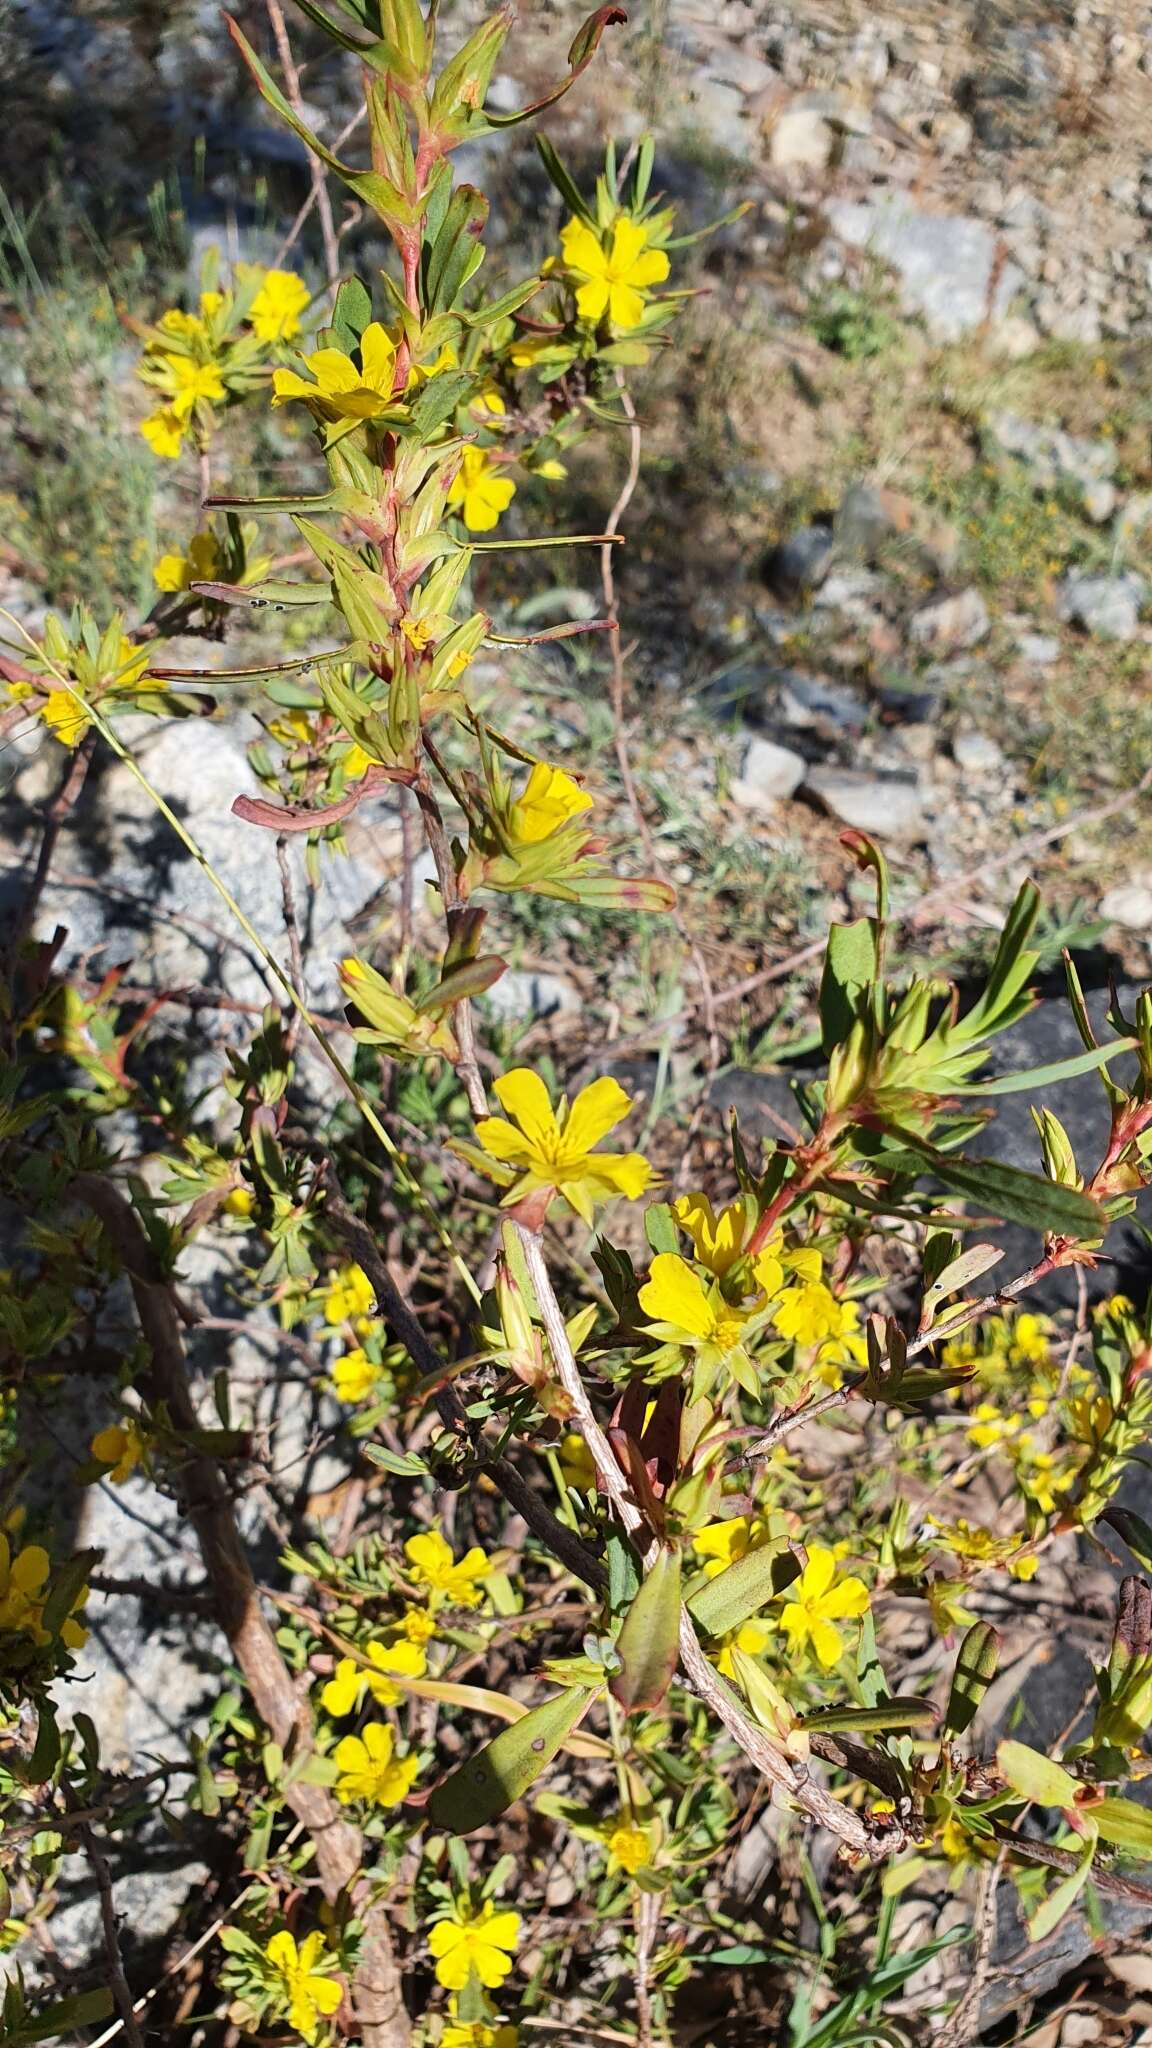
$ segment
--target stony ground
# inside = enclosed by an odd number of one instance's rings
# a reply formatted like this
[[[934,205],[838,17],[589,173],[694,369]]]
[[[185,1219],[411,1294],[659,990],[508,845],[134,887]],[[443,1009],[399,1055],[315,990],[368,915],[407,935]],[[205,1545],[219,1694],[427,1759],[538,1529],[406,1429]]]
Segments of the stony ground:
[[[628,743],[661,859],[683,889],[683,931],[642,923],[626,942],[561,915],[505,914],[498,941],[514,963],[488,1027],[496,1050],[553,1056],[562,1072],[610,1062],[644,1087],[676,1150],[703,1084],[718,1135],[728,1101],[769,1119],[789,1101],[773,1065],[810,1048],[811,969],[776,979],[774,968],[859,897],[837,839],[846,824],[878,834],[893,860],[905,955],[965,975],[986,955],[1001,909],[1026,871],[1044,879],[1048,962],[1069,942],[1086,954],[1092,983],[1146,975],[1152,938],[1152,826],[1138,786],[1152,761],[1152,142],[1152,5],[1035,0],[892,6],[651,0],[616,37],[549,131],[581,170],[604,138],[657,129],[660,178],[695,226],[747,201],[745,214],[699,248],[682,350],[660,366],[641,396],[646,464],[620,572],[631,655]],[[15,0],[0,26],[9,89],[0,170],[7,224],[0,279],[9,368],[0,397],[0,603],[34,629],[46,605],[81,595],[146,606],[151,555],[195,514],[191,482],[154,478],[135,440],[131,345],[119,321],[194,272],[206,244],[269,259],[306,187],[297,149],[244,94],[215,6]],[[164,1015],[193,1068],[243,1005],[265,1000],[262,972],[124,769],[104,762],[65,835],[43,915],[91,979],[124,962],[128,986],[185,993]],[[283,941],[280,881],[230,819],[231,799],[250,783],[251,712],[132,734],[143,760],[272,945]],[[577,640],[526,667],[493,660],[472,675],[506,730],[570,750],[629,833],[598,655]],[[366,808],[314,900],[308,937],[309,991],[320,1007],[334,1000],[333,960],[394,924],[404,870],[401,814]],[[142,1636],[96,1629],[96,1685],[124,1754],[179,1732],[207,1680],[188,1633],[141,1613]],[[1090,1937],[1081,1929],[1036,1978],[1004,1979],[1006,2005],[1073,1972],[1037,2040],[1047,2048],[1152,2039],[1148,1962],[1122,1944],[1076,2004]],[[18,897],[60,757],[25,734],[0,762],[0,908]],[[558,224],[524,138],[505,162],[484,145],[471,169],[497,178],[495,243],[542,250]],[[573,553],[548,589],[533,567],[490,572],[481,599],[513,631],[588,607],[590,563]],[[495,93],[510,106],[558,68],[582,7],[526,3]],[[108,1547],[114,1573],[156,1575],[178,1561],[181,1532],[161,1519],[144,1533],[100,1490],[83,1535]],[[303,446],[282,421],[228,451],[232,478],[303,472]],[[350,109],[349,82],[328,59],[304,67],[308,104],[332,136]],[[573,477],[590,519],[612,502],[623,457],[611,447],[578,462]],[[149,1879],[147,1939],[187,1887],[187,1871],[164,1893]],[[64,1961],[89,1938],[91,1900],[59,1931]],[[381,256],[362,223],[350,223],[344,247],[362,268]],[[1092,1586],[1070,1578],[1053,1612],[1091,1611]],[[470,1],[443,9],[453,37],[474,18]],[[548,511],[524,492],[516,513],[527,531]]]

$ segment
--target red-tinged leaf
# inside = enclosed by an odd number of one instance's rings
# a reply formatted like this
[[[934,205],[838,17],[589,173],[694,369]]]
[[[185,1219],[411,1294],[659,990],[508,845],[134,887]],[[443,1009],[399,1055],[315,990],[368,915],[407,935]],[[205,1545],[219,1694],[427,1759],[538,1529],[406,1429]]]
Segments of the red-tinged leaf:
[[[610,1679],[610,1690],[628,1712],[660,1707],[675,1672],[679,1650],[681,1559],[679,1550],[661,1549],[643,1580],[626,1615],[616,1645],[622,1668]]]
[[[245,822],[281,833],[296,833],[315,830],[329,824],[339,822],[351,815],[363,800],[374,794],[385,784],[395,782],[408,783],[411,779],[410,772],[374,765],[368,769],[361,781],[342,799],[324,807],[281,806],[264,799],[243,795],[236,798],[231,806],[233,814]]]
[[[569,49],[568,58],[570,69],[568,76],[542,97],[525,107],[508,113],[500,113],[484,108],[483,118],[494,128],[516,125],[555,103],[564,96],[593,59],[605,29],[609,26],[627,24],[627,11],[620,5],[605,5],[598,8],[582,25]]]

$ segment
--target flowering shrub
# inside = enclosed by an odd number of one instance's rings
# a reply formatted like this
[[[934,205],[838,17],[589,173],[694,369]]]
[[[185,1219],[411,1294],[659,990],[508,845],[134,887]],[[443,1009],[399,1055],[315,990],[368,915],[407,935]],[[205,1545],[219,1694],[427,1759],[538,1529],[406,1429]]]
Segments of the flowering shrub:
[[[1036,891],[1020,889],[981,994],[968,1009],[938,980],[893,978],[885,862],[861,834],[843,838],[875,891],[875,911],[829,932],[818,1007],[826,1077],[803,1093],[804,1133],[751,1155],[734,1123],[728,1163],[685,1192],[637,1138],[635,1099],[611,1072],[559,1087],[479,1041],[473,1003],[506,972],[484,935],[493,895],[545,896],[580,912],[674,914],[674,890],[600,835],[582,778],[498,731],[469,671],[496,632],[472,581],[478,550],[617,537],[525,534],[513,508],[523,482],[564,483],[566,451],[604,425],[635,424],[627,377],[674,337],[683,235],[651,189],[652,145],[609,155],[590,199],[546,143],[541,155],[570,215],[540,271],[485,296],[482,192],[452,180],[455,148],[550,105],[581,75],[621,10],[601,6],[572,43],[568,76],[519,116],[485,106],[510,14],[502,8],[437,69],[435,16],[404,0],[330,14],[308,1],[306,17],[364,65],[371,164],[352,166],[316,137],[236,26],[232,32],[265,100],[392,239],[393,268],[315,298],[292,271],[206,272],[195,312],[173,308],[141,333],[140,376],[160,401],[140,429],[160,457],[198,456],[206,497],[193,533],[156,563],[157,606],[138,632],[80,615],[4,658],[9,710],[40,717],[80,778],[97,742],[130,759],[119,714],[197,712],[205,688],[248,687],[264,730],[252,762],[263,792],[232,807],[253,852],[303,834],[313,878],[366,798],[393,790],[423,821],[444,927],[431,955],[403,940],[339,965],[353,1065],[286,966],[265,954],[285,993],[228,1059],[229,1119],[210,1124],[136,1069],[115,977],[83,996],[31,934],[13,959],[0,1104],[4,1192],[24,1221],[20,1276],[0,1315],[6,1381],[64,1378],[99,1328],[95,1306],[123,1281],[140,1325],[80,1479],[172,1493],[190,1522],[236,1678],[191,1741],[186,1771],[145,1775],[141,1795],[178,1834],[218,1830],[226,1900],[196,2009],[261,2039],[507,2048],[548,2000],[579,2001],[573,1946],[648,2044],[666,2035],[679,1989],[734,1925],[714,1878],[753,1794],[773,1799],[787,1828],[825,1830],[875,1918],[881,1891],[997,1867],[1018,1881],[1034,1937],[1053,1927],[1081,1892],[1149,1898],[1123,1865],[1152,1854],[1152,1823],[1123,1787],[1145,1769],[1152,1680],[1152,1531],[1115,1499],[1152,1423],[1152,1318],[1117,1296],[1070,1334],[1015,1304],[1045,1274],[1096,1267],[1109,1229],[1152,1175],[1152,996],[1098,1044],[1071,966],[1068,991],[1085,1051],[1056,1069],[986,1081],[989,1054],[1031,1004]],[[3,1801],[21,1917],[45,1916],[62,1854],[95,1853],[90,1816],[129,1820],[91,1719],[57,1717],[51,1687],[78,1656],[90,1555],[70,1558],[13,1531],[0,1538]],[[295,1367],[341,1406],[338,1529],[289,1532],[276,1585],[256,1580],[236,1496],[260,1483],[267,1449],[224,1370],[204,1400],[186,1371],[184,1254],[209,1229],[237,1245],[245,1306],[273,1309]],[[1104,1520],[1131,1555],[1090,1727],[1051,1757],[976,1721],[998,1665],[997,1596],[1032,1579],[1056,1544]],[[1079,1161],[1052,1111],[1040,1109],[1037,1172],[968,1157],[977,1098],[1097,1070],[1108,1118],[1100,1164]],[[248,501],[210,491],[212,444],[230,408],[297,407],[329,479],[324,492]],[[167,668],[160,645],[175,630],[221,637],[234,610],[259,606],[335,619],[330,647],[235,671]],[[1035,1263],[988,1294],[971,1293],[998,1255],[966,1240],[973,1204],[1034,1232]],[[564,1844],[596,1922],[547,1931],[542,1840]],[[61,2028],[136,2011],[110,1915],[109,1992],[54,2017]],[[298,1034],[322,1048],[350,1105],[331,1117],[306,1100]],[[131,1102],[150,1126],[149,1179],[130,1169],[113,1116]],[[294,581],[254,545],[274,516],[292,517]],[[395,1090],[420,1083],[436,1148],[415,1148]],[[837,1489],[808,1449],[834,1416],[848,1482]],[[5,2018],[19,2040],[52,2030],[16,1983]],[[900,1297],[895,1244],[917,1249],[916,1302]],[[601,629],[622,662],[609,570]],[[908,1626],[927,1648],[906,1680]],[[992,1527],[980,1476],[1000,1484]]]

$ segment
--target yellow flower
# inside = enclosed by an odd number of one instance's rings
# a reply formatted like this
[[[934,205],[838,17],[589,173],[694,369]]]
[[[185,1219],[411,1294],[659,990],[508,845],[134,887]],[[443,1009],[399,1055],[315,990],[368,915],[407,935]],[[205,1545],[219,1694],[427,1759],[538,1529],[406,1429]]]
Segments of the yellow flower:
[[[717,1217],[707,1196],[698,1192],[679,1197],[672,1205],[677,1221],[691,1239],[696,1259],[718,1278],[722,1278],[741,1257],[748,1232],[748,1213],[745,1203],[739,1200],[727,1205]]]
[[[520,1916],[513,1911],[498,1912],[490,1899],[475,1916],[462,1907],[457,1907],[452,1918],[441,1920],[431,1929],[429,1947],[436,1961],[435,1976],[445,1988],[456,1991],[464,1990],[474,1969],[483,1988],[496,1989],[504,1982],[512,1967],[511,1953],[518,1943],[521,1929]]]
[[[360,344],[361,367],[359,371],[349,355],[334,347],[323,348],[302,358],[315,381],[309,382],[292,370],[276,369],[273,375],[273,406],[300,399],[319,405],[322,412],[333,417],[361,420],[375,419],[393,410],[395,403],[396,343],[381,324],[373,321],[364,331]]]
[[[224,1213],[239,1218],[247,1218],[253,1214],[255,1207],[255,1192],[250,1188],[242,1186],[231,1189],[222,1205]]]
[[[805,1570],[787,1593],[779,1618],[794,1652],[801,1652],[810,1643],[821,1666],[828,1671],[836,1664],[843,1650],[843,1640],[834,1622],[863,1616],[869,1605],[868,1589],[860,1579],[851,1575],[836,1582],[836,1561],[832,1550],[822,1545],[811,1545]]]
[[[1025,1582],[1034,1578],[1038,1566],[1038,1558],[1032,1553],[1014,1554],[1020,1550],[1020,1539],[1015,1536],[997,1537],[990,1530],[971,1524],[962,1517],[949,1524],[929,1515],[926,1523],[936,1531],[935,1546],[982,1569],[1005,1564],[1013,1577]]]
[[[40,710],[40,717],[64,746],[71,747],[78,745],[88,731],[92,722],[87,710],[77,700],[71,691],[63,688],[50,690]]]
[[[634,1201],[650,1187],[655,1177],[647,1160],[640,1153],[598,1153],[592,1148],[631,1111],[632,1101],[614,1078],[602,1077],[580,1091],[570,1109],[564,1096],[554,1113],[543,1081],[528,1068],[516,1068],[496,1081],[495,1092],[510,1121],[497,1117],[482,1118],[475,1127],[481,1149],[499,1169],[484,1168],[507,1187],[502,1205],[513,1205],[535,1190],[553,1189],[590,1225],[595,1205],[620,1194]]]
[[[843,1306],[821,1280],[814,1279],[786,1288],[771,1318],[781,1336],[803,1348],[821,1344],[842,1334],[845,1322]]]
[[[370,1314],[375,1305],[375,1296],[371,1283],[359,1265],[351,1264],[339,1269],[330,1282],[324,1297],[324,1320],[330,1327],[337,1328],[348,1322]]]
[[[165,406],[145,418],[140,424],[140,433],[156,456],[168,460],[176,460],[181,455],[185,435],[188,430],[188,422],[171,406]]]
[[[311,297],[308,287],[296,273],[272,268],[265,275],[263,282],[250,307],[248,317],[257,338],[266,343],[293,339],[301,330],[301,316]]]
[[[396,1705],[404,1696],[403,1688],[392,1682],[392,1677],[420,1679],[426,1672],[426,1656],[423,1648],[416,1643],[404,1639],[388,1644],[373,1640],[366,1645],[365,1654],[373,1668],[369,1670],[352,1658],[341,1658],[337,1664],[334,1675],[321,1691],[321,1705],[334,1718],[342,1718],[352,1712],[366,1691],[380,1706]]]
[[[624,213],[616,219],[607,249],[589,226],[573,218],[560,235],[565,266],[578,279],[582,279],[575,299],[580,317],[596,324],[606,316],[613,328],[626,330],[636,327],[644,316],[647,288],[668,279],[670,262],[663,251],[648,248],[645,227]]]
[[[981,1402],[971,1410],[972,1420],[966,1432],[968,1440],[979,1448],[989,1448],[1019,1433],[1021,1426],[1020,1419],[1004,1416],[993,1402]]]
[[[344,1804],[359,1802],[380,1807],[399,1805],[406,1798],[419,1769],[418,1759],[414,1754],[401,1759],[394,1758],[394,1734],[391,1726],[372,1722],[364,1728],[362,1738],[351,1734],[341,1739],[334,1752],[334,1761],[340,1774],[335,1787],[337,1799]]]
[[[330,1375],[333,1390],[339,1399],[349,1405],[365,1401],[383,1379],[383,1367],[371,1360],[362,1347],[357,1347],[335,1360]]]
[[[766,1649],[771,1639],[771,1632],[764,1624],[754,1620],[748,1620],[720,1636],[712,1652],[712,1660],[721,1674],[734,1682],[737,1678],[737,1669],[732,1651],[738,1650],[749,1656],[759,1655]]]
[[[739,1346],[748,1316],[725,1301],[716,1288],[707,1289],[693,1267],[677,1253],[660,1253],[652,1261],[649,1279],[639,1291],[639,1304],[652,1321],[645,1327],[663,1342],[712,1345],[725,1353]]]
[[[692,1546],[697,1555],[705,1560],[705,1575],[711,1578],[751,1552],[763,1547],[769,1536],[767,1525],[758,1518],[754,1520],[746,1516],[734,1516],[702,1527],[692,1536]]]
[[[214,364],[197,363],[185,356],[171,356],[166,359],[171,390],[170,407],[180,420],[189,416],[197,402],[223,400],[227,395],[218,367]]]
[[[577,1432],[569,1432],[562,1439],[558,1448],[560,1469],[566,1484],[571,1488],[584,1492],[594,1489],[596,1484],[596,1469],[594,1460],[582,1435]]]
[[[631,1875],[651,1861],[653,1850],[649,1830],[619,1816],[615,1822],[610,1822],[605,1832],[605,1845],[608,1850],[608,1871],[622,1870]]]
[[[457,2017],[454,2000],[450,2006],[448,2023],[440,2037],[439,2048],[516,2048],[519,2041],[519,2028],[509,2023],[493,2023],[483,2020],[464,2022]]]
[[[335,2013],[343,1997],[342,1985],[318,1967],[322,1960],[329,1961],[323,1954],[323,1936],[318,1932],[310,1933],[299,1946],[289,1931],[281,1930],[271,1937],[264,1952],[273,1972],[281,1981],[287,2002],[289,2023],[310,2044],[318,2039],[322,2020]]]
[[[574,818],[592,807],[593,799],[570,777],[560,769],[538,761],[534,765],[522,795],[513,805],[508,818],[508,826],[512,839],[519,844],[539,844]]]
[[[13,1556],[6,1536],[0,1531],[0,1631],[30,1634],[38,1644],[46,1643],[50,1638],[41,1625],[42,1601],[36,1598],[46,1586],[51,1567],[48,1552],[39,1545],[26,1545]]]
[[[515,494],[516,486],[509,478],[501,476],[486,450],[469,445],[463,448],[459,468],[448,490],[447,501],[449,507],[460,507],[465,525],[471,531],[485,531],[493,529]]]
[[[1044,1514],[1052,1514],[1056,1511],[1058,1495],[1069,1490],[1074,1482],[1076,1474],[1072,1469],[1059,1470],[1054,1454],[1029,1451],[1026,1460],[1016,1465],[1017,1477],[1023,1491],[1029,1499],[1033,1500]]]
[[[435,1636],[437,1624],[435,1618],[426,1608],[410,1605],[405,1608],[401,1624],[405,1639],[414,1645],[423,1646]]]
[[[193,582],[213,580],[218,577],[221,566],[220,550],[215,536],[210,530],[196,533],[189,544],[187,554],[169,553],[162,556],[156,564],[153,572],[156,585],[163,593],[177,593],[187,590]]]
[[[93,1437],[90,1448],[93,1457],[112,1468],[106,1475],[115,1484],[123,1483],[142,1461],[147,1447],[147,1438],[133,1419],[124,1424],[111,1426],[99,1432]]]
[[[438,1531],[428,1531],[405,1541],[404,1549],[414,1580],[428,1589],[433,1608],[442,1600],[469,1607],[478,1606],[482,1597],[479,1582],[487,1577],[491,1569],[487,1555],[477,1546],[472,1546],[458,1562],[454,1560],[451,1547]]]
[[[960,1582],[937,1575],[928,1582],[927,1597],[934,1627],[939,1635],[948,1636],[961,1627],[968,1627],[975,1621],[976,1615],[963,1605],[961,1596],[962,1588]]]

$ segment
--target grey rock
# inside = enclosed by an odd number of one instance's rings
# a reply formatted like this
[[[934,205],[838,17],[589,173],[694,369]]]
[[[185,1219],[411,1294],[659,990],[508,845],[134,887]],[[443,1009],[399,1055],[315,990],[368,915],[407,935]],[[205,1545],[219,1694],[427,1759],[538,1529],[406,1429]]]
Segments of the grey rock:
[[[1046,1001],[994,1042],[988,1078],[1042,1066],[1079,1054],[1083,1048],[1069,1005],[1062,995]],[[1098,1077],[1088,1073],[1039,1091],[1035,1099],[1052,1109],[1068,1131],[1078,1162],[1089,1176],[1105,1154],[1109,1130],[1107,1102]],[[966,1152],[973,1157],[997,1159],[1032,1172],[1041,1171],[1039,1144],[1027,1092],[995,1099],[995,1117],[965,1145]],[[1106,1246],[1115,1263],[1085,1274],[1091,1300],[1122,1290],[1142,1300],[1148,1287],[1148,1252],[1137,1226],[1152,1221],[1147,1193],[1137,1196],[1137,1215],[1113,1225]],[[1011,1223],[989,1235],[1006,1252],[1001,1272],[1005,1281],[1028,1268],[1040,1252],[1039,1234]],[[1044,1304],[1074,1304],[1077,1298],[1076,1273],[1062,1271],[1051,1276],[1028,1298]],[[1104,990],[1088,991],[1088,1009],[1101,1039],[1109,1035],[1102,1018],[1109,1000]],[[1121,1009],[1131,1018],[1138,989],[1129,984],[1120,987]],[[1132,1061],[1123,1057],[1112,1064],[1110,1071],[1120,1081],[1132,1079]]]
[[[923,839],[925,828],[920,790],[916,781],[870,775],[853,769],[825,766],[810,770],[803,787],[833,816],[848,826],[896,842],[910,843]]]
[[[908,624],[908,638],[916,646],[939,652],[958,651],[973,647],[986,637],[991,628],[991,618],[983,597],[973,586],[962,591],[937,599],[913,615]]]
[[[896,529],[882,489],[866,480],[851,485],[846,492],[835,517],[834,530],[836,547],[839,554],[867,561],[872,560]]]
[[[813,604],[823,610],[836,611],[861,623],[872,620],[877,614],[879,600],[886,589],[882,575],[862,567],[839,569],[834,568],[814,595]]]
[[[1021,659],[1036,667],[1050,666],[1059,661],[1061,654],[1061,642],[1057,636],[1032,633],[1022,634],[1018,642],[1018,649]]]
[[[794,106],[785,110],[773,124],[768,141],[769,158],[774,167],[787,171],[822,170],[831,162],[836,142],[836,132],[824,115],[810,107]]]
[[[993,738],[978,731],[971,730],[956,734],[952,742],[951,752],[956,764],[966,773],[982,774],[996,772],[1005,766],[1004,752]]]
[[[1106,483],[1110,492],[1106,510],[1094,517],[1109,518],[1117,500],[1111,481],[1118,459],[1115,444],[1106,440],[1092,440],[1006,412],[997,414],[989,422],[989,431],[998,447],[1025,464],[1038,489],[1046,491],[1067,483],[1081,489],[1087,505],[1089,492]]]
[[[970,119],[955,109],[945,109],[932,117],[929,130],[932,141],[939,153],[947,159],[955,159],[967,154],[972,145],[974,130]]]
[[[805,1079],[779,1071],[732,1068],[718,1074],[709,1085],[708,1100],[718,1110],[725,1125],[732,1110],[736,1112],[742,1136],[747,1140],[775,1140],[804,1133],[807,1128],[796,1098],[792,1079]]]
[[[1086,485],[1083,494],[1084,509],[1093,523],[1103,525],[1111,519],[1119,503],[1119,495],[1116,486],[1106,478]]]
[[[1139,632],[1140,614],[1149,592],[1146,580],[1135,572],[1127,571],[1115,575],[1071,573],[1062,580],[1058,593],[1058,610],[1064,621],[1078,625],[1096,637],[1110,641],[1127,642],[1135,638]]]
[[[764,580],[775,595],[783,600],[794,601],[806,595],[819,586],[828,572],[833,552],[833,537],[828,528],[820,526],[803,527],[775,545],[766,556],[763,567]]]
[[[834,233],[850,246],[870,250],[896,270],[905,309],[921,316],[933,341],[952,342],[1005,317],[1024,278],[1015,263],[1002,264],[995,233],[985,222],[969,216],[923,214],[905,200],[893,197],[878,202],[835,199],[827,210]]]
[[[1108,890],[1101,900],[1099,908],[1102,917],[1127,929],[1147,933],[1152,931],[1152,887],[1136,882],[1120,883]]]
[[[510,969],[487,992],[483,1000],[496,1015],[514,1022],[544,1019],[551,1016],[576,1014],[582,1007],[581,995],[572,982],[559,975],[546,971]]]
[[[807,765],[800,754],[769,739],[757,736],[751,740],[744,757],[740,776],[732,785],[731,793],[733,800],[744,808],[771,810],[777,800],[791,797],[804,779]]]
[[[787,673],[780,690],[780,710],[787,724],[798,730],[812,730],[828,738],[861,732],[867,722],[867,708],[862,698],[850,688],[821,677],[806,676],[795,671]]]

